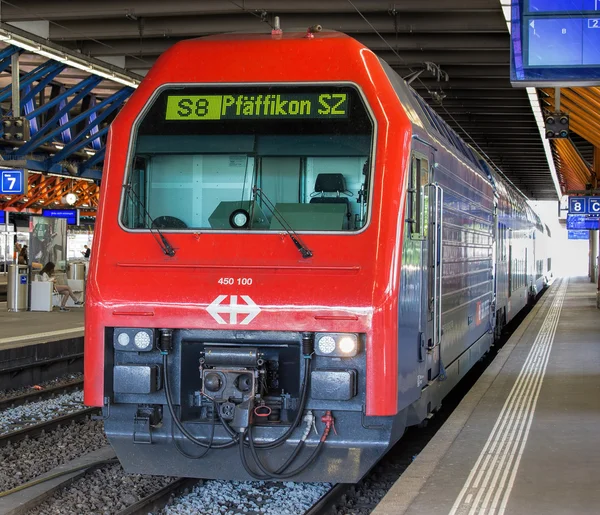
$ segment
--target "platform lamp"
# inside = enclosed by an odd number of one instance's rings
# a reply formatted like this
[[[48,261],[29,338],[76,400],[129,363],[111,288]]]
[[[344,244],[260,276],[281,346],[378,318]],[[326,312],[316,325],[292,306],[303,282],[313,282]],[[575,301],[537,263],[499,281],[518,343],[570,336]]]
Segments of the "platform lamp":
[[[561,112],[555,112],[544,115],[544,120],[546,139],[564,139],[569,137],[569,115]]]

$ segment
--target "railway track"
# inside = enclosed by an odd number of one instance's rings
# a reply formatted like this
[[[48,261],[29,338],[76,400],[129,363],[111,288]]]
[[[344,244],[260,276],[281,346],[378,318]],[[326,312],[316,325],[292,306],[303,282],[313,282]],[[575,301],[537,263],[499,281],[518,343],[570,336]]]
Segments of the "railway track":
[[[346,493],[349,485],[342,483],[335,485],[318,500],[304,515],[325,515],[329,513],[336,504],[339,504]]]
[[[116,515],[146,515],[157,512],[166,506],[170,498],[179,494],[187,488],[193,487],[200,480],[189,478],[179,478],[153,493],[145,497],[136,503],[123,510],[117,512]]]
[[[83,387],[83,379],[78,379],[68,383],[64,383],[59,385],[46,387],[40,390],[35,390],[25,393],[0,399],[0,411],[10,408],[33,402],[50,398],[60,394],[72,392]]]
[[[22,440],[26,438],[33,438],[45,432],[51,431],[58,427],[66,425],[85,419],[90,416],[100,413],[99,408],[84,408],[78,411],[41,422],[33,423],[17,430],[5,433],[0,435],[0,447],[6,446],[9,442],[14,443]]]
[[[55,377],[70,373],[83,373],[83,352],[71,352],[66,354],[52,357],[45,359],[37,359],[37,357],[28,357],[28,361],[20,362],[17,360],[9,361],[7,366],[0,367],[0,390],[25,386],[29,384],[35,384],[53,379]]]

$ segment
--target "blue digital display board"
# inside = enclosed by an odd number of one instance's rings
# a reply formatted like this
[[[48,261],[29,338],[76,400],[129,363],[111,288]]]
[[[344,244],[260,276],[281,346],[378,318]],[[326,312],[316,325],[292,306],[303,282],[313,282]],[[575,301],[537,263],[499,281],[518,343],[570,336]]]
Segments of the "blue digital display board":
[[[600,228],[600,216],[596,215],[580,215],[568,214],[566,222],[567,228],[569,230],[594,230]]]
[[[77,225],[78,220],[77,211],[76,209],[42,209],[42,216],[46,217],[57,218],[65,218],[68,225]]]
[[[0,224],[5,224],[6,222],[6,212],[0,210]]]
[[[600,0],[512,0],[511,13],[511,80],[514,85],[536,86],[600,85]]]

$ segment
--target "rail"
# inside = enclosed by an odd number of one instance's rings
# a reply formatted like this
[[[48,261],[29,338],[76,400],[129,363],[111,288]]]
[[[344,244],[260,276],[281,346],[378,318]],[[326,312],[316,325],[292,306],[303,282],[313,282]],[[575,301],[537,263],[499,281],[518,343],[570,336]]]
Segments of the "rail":
[[[99,408],[85,408],[76,412],[58,417],[39,423],[30,425],[21,429],[0,435],[0,447],[4,447],[11,442],[13,443],[28,438],[32,438],[37,436],[44,432],[51,431],[57,428],[86,418],[100,412]]]
[[[0,410],[18,406],[28,403],[46,399],[58,395],[82,388],[83,384],[83,379],[78,379],[78,380],[59,385],[47,387],[41,390],[36,390],[22,394],[0,399]]]

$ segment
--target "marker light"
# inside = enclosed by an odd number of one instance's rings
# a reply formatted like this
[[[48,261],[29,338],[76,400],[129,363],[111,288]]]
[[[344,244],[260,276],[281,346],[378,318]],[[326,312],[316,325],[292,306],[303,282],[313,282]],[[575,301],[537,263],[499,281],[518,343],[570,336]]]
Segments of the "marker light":
[[[134,344],[138,349],[143,350],[147,349],[151,345],[151,340],[150,336],[147,332],[143,331],[138,331],[135,335],[134,340]]]
[[[128,345],[130,341],[130,338],[128,334],[126,333],[120,333],[117,338],[117,341],[119,345],[124,346],[124,347]]]
[[[336,341],[332,336],[326,335],[327,336],[322,336],[318,339],[317,343],[317,347],[321,354],[329,355],[335,351],[336,345]]]

